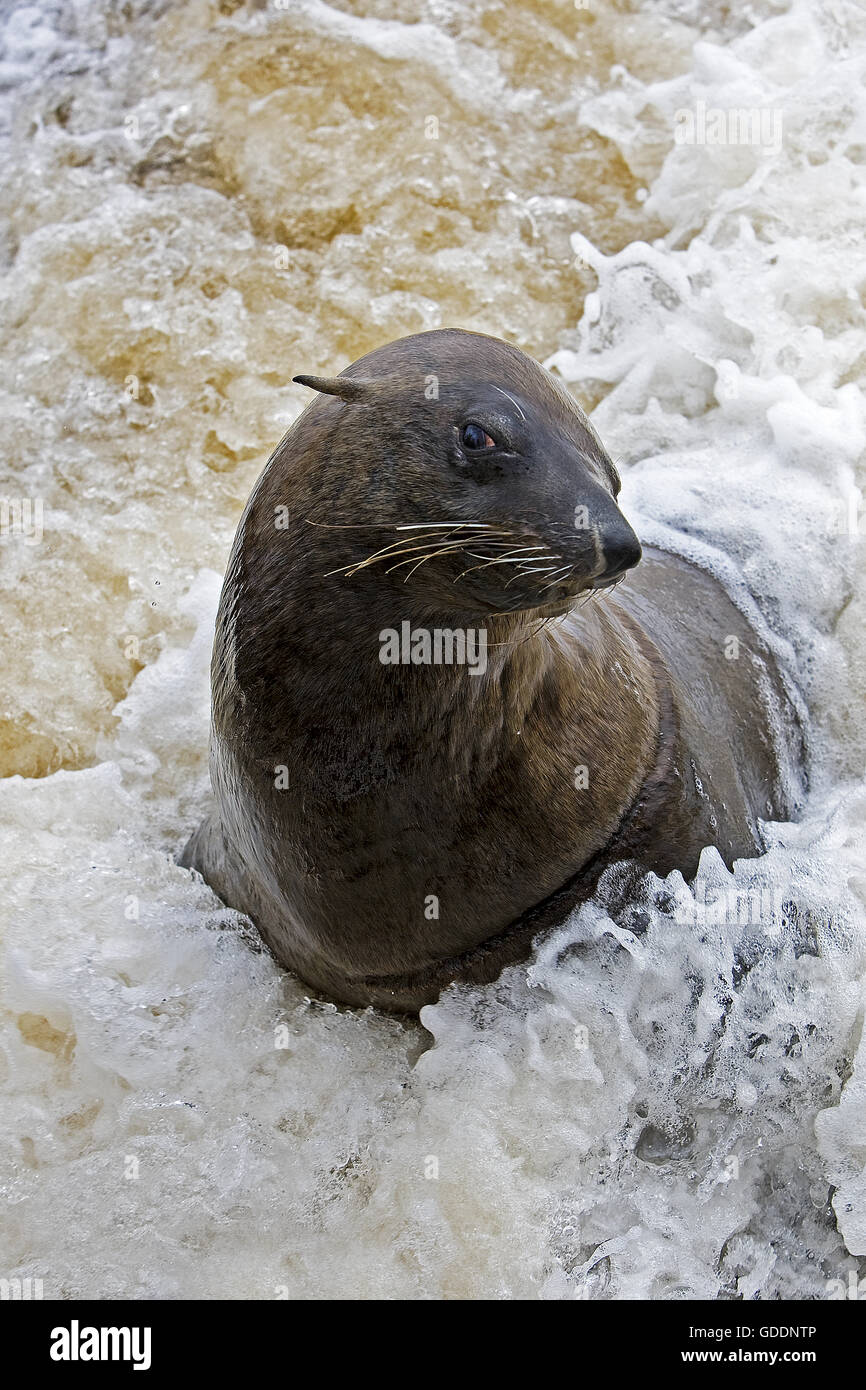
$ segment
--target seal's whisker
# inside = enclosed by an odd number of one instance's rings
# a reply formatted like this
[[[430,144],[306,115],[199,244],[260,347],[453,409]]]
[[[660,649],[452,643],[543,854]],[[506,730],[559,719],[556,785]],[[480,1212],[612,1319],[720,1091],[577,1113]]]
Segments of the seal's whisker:
[[[411,545],[410,542],[421,538],[406,536],[368,556],[363,561],[353,562],[328,573],[333,574],[343,573],[349,578],[361,569],[373,565],[377,560],[391,558],[395,555],[402,555],[434,545],[447,538],[443,536],[429,537],[418,545]],[[464,544],[462,540],[453,543],[459,548]]]
[[[370,523],[329,523],[317,521],[306,516],[303,522],[321,529],[381,529],[392,527],[396,530],[414,529],[428,527],[454,528],[455,527],[468,528],[499,529],[502,534],[514,534],[504,528],[495,528],[495,523],[483,523],[472,521],[464,521],[460,522],[448,521],[421,523],[401,524],[390,521],[385,521]]]
[[[559,580],[557,576],[564,575],[568,576],[573,572],[574,568],[573,564],[567,564],[551,572],[553,576],[545,585],[541,587],[540,592],[544,593],[548,589],[560,582],[565,582]]]
[[[536,629],[533,635],[537,636],[554,622],[557,621],[557,617],[561,615],[552,614],[548,618],[544,619]]]
[[[393,522],[360,523],[328,523],[316,521],[308,517],[303,518],[305,523],[316,527],[320,529],[384,529],[393,525]]]
[[[522,549],[518,551],[513,550],[513,540],[503,540],[485,536],[478,538],[478,541],[483,543],[488,549],[499,550],[505,549],[507,554],[516,554],[523,553]],[[464,539],[463,544],[468,545],[468,540]],[[543,547],[533,547],[539,549],[543,549]],[[467,550],[468,555],[473,553]]]
[[[416,523],[395,525],[395,530],[411,530],[437,527],[452,529],[482,529],[494,534],[507,535],[514,535],[510,529],[494,527],[493,523],[467,522],[431,522],[429,523]]]
[[[467,550],[466,553],[469,558],[484,560],[493,560],[498,557]],[[495,542],[488,542],[488,548],[492,548]]]
[[[465,538],[459,537],[451,540],[450,533],[443,536],[431,537],[424,543],[418,546],[404,546],[401,550],[394,547],[389,547],[392,553],[384,558],[391,558],[395,555],[405,556],[425,549],[431,552],[423,556],[413,567],[407,579],[413,574],[420,564],[439,555],[455,552],[465,548]],[[385,573],[390,573],[394,570],[399,568],[405,563],[411,563],[402,559],[395,565],[389,566]],[[352,569],[351,573],[356,573],[358,568],[363,568],[368,562],[364,562]],[[492,563],[500,562],[494,557],[481,557]],[[440,547],[430,551],[431,545]],[[443,541],[447,541],[446,545],[439,545]],[[417,539],[407,536],[406,540]],[[378,557],[371,557],[371,562]]]
[[[451,553],[456,549],[462,549],[462,545],[457,545],[453,544],[442,549],[434,551],[423,556],[417,561],[404,579],[405,584],[409,579],[421,565],[431,559],[435,558],[439,555]],[[404,561],[400,564],[390,567],[387,573],[402,566],[403,564],[411,562]]]
[[[463,549],[459,542],[454,541],[435,550],[431,550],[429,546],[418,546],[418,550],[425,550],[425,555],[421,555],[421,560],[413,560],[413,556],[408,560],[399,560],[398,564],[389,564],[388,569],[385,570],[385,574],[391,574],[396,570],[402,570],[405,564],[413,564],[413,569],[409,570],[412,575],[417,570],[418,564],[424,564],[425,560],[432,560],[437,555],[452,555]]]
[[[511,577],[504,586],[506,590],[514,581],[516,579],[521,577],[522,571],[521,569],[518,569]]]
[[[598,589],[593,589],[591,592],[592,597],[599,597],[603,598],[609,596],[622,583],[626,576],[624,573],[612,583]]]
[[[429,541],[422,545],[408,548],[402,551],[397,552],[385,558],[391,559],[409,555],[409,559],[398,558],[398,564],[390,565],[385,572],[389,574],[403,565],[413,563],[413,556],[422,551],[419,563],[436,555],[461,551],[465,544],[460,540],[448,540],[440,537]],[[441,540],[447,540],[446,545],[440,545]]]
[[[318,521],[305,516],[304,522],[319,529],[392,529],[396,531],[403,528],[392,520],[387,520],[371,523],[330,523]],[[439,525],[444,525],[452,526],[456,523],[435,523]]]
[[[533,546],[525,546],[506,551],[506,557],[516,557],[537,552],[541,552],[545,558],[557,558],[545,545],[537,545]],[[539,555],[535,558],[541,558]]]
[[[524,547],[517,551],[510,551],[500,557],[488,558],[485,564],[473,566],[460,573],[453,582],[456,582],[467,574],[477,570],[500,564],[512,563],[520,564],[523,556],[531,551],[544,550],[544,546]],[[551,558],[556,558],[551,555],[537,555],[536,559]]]
[[[524,633],[516,640],[511,640],[503,642],[491,642],[487,644],[490,649],[499,648],[507,648],[514,649],[539,635],[546,627],[555,622],[564,615],[554,613],[545,618],[529,619],[529,630]],[[496,616],[514,616],[507,611]]]
[[[378,560],[387,560],[408,555],[429,549],[446,540],[452,548],[462,549],[464,544],[462,540],[449,541],[447,536],[428,537],[419,544],[407,544],[419,538],[413,537],[407,537],[403,540],[383,549],[368,557],[363,561],[351,567],[352,574],[373,564]]]
[[[515,579],[529,575],[538,573],[542,574],[551,573],[550,567],[543,566],[539,568],[535,568],[524,565],[521,565],[511,579],[506,583],[505,588],[508,588]],[[559,557],[550,557],[554,559]]]
[[[422,523],[404,527],[394,527],[398,530],[411,530],[417,534],[403,536],[361,560],[328,572],[324,577],[340,574],[351,577],[361,569],[375,564],[378,560],[390,558],[394,555],[404,555],[452,538],[457,531],[463,530],[467,526],[475,527],[476,523],[435,524],[436,534],[421,535],[417,533],[420,527],[428,528],[434,524]],[[514,534],[504,528],[486,529],[486,524],[480,524],[483,531],[485,542],[489,540],[492,545],[503,544]],[[455,548],[460,548],[466,541],[462,537],[454,541]],[[420,541],[421,545],[412,545],[413,541]]]

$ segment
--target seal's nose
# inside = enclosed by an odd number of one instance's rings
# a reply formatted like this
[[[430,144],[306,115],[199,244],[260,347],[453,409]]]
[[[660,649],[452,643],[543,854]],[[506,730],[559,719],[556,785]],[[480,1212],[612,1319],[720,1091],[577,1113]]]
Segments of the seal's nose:
[[[602,553],[606,569],[595,579],[595,587],[601,587],[611,583],[637,564],[642,556],[642,549],[637,537],[629,525],[623,521],[620,525],[607,530],[602,537]]]

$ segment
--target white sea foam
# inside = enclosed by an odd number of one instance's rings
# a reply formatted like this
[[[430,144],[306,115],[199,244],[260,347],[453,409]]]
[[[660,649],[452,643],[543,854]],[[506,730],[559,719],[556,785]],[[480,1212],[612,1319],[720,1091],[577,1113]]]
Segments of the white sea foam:
[[[0,1274],[44,1279],[46,1296],[710,1298],[822,1297],[866,1255],[866,1053],[860,1043],[866,970],[864,728],[863,539],[855,530],[865,437],[863,253],[866,22],[855,4],[756,6],[753,27],[710,6],[652,4],[630,21],[600,6],[594,20],[621,62],[545,92],[531,55],[577,65],[579,44],[559,7],[536,4],[489,35],[478,4],[329,5],[310,0],[297,13],[140,5],[123,22],[109,3],[2,8],[4,260],[1,401],[8,469],[1,492],[45,499],[45,543],[1,546],[4,622],[18,667],[3,683],[5,769],[0,789],[3,863],[2,1172],[8,1206],[0,1237]],[[702,857],[699,900],[732,907],[701,916],[679,876],[645,882],[625,916],[608,916],[606,891],[492,987],[452,990],[415,1025],[316,1003],[258,949],[254,932],[171,859],[207,801],[208,661],[221,567],[245,492],[301,399],[286,384],[294,371],[357,356],[372,300],[381,337],[455,319],[539,344],[576,392],[600,401],[593,420],[624,472],[624,507],[645,540],[669,544],[716,570],[772,638],[812,713],[813,789],[799,824],[767,826],[768,853],[729,872],[711,850]],[[602,247],[585,190],[533,182],[532,163],[564,169],[570,140],[546,145],[550,130],[573,130],[611,178],[611,149],[647,199],[609,212],[621,232]],[[445,173],[387,126],[378,169],[357,143],[387,125],[389,81],[465,132]],[[674,144],[675,113],[696,105],[781,111],[779,148]],[[267,82],[241,102],[290,22],[306,44],[304,77]],[[475,74],[507,116],[476,139],[461,86]],[[554,318],[563,275],[585,275],[592,292],[570,323]],[[275,224],[264,223],[304,143],[312,163]],[[412,279],[430,227],[447,214],[453,229]],[[488,177],[502,206],[486,223],[474,200]],[[275,275],[271,244],[287,240],[292,266]],[[326,100],[316,62],[337,92],[325,115],[308,112]],[[487,172],[498,148],[510,170]]]

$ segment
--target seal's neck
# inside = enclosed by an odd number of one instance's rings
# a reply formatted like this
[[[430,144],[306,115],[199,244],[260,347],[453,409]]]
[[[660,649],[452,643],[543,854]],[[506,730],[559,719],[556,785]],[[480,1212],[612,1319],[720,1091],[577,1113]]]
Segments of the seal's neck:
[[[370,573],[338,586],[326,580],[315,593],[308,566],[303,577],[267,587],[266,604],[259,585],[255,608],[245,609],[245,594],[253,591],[239,572],[220,616],[233,632],[234,669],[244,700],[243,722],[264,756],[290,739],[299,765],[309,766],[318,791],[327,798],[327,778],[344,779],[344,764],[351,762],[359,789],[429,778],[434,767],[447,768],[455,814],[469,810],[480,786],[494,787],[502,805],[514,798],[538,804],[540,817],[563,815],[571,865],[597,850],[614,831],[654,758],[659,724],[655,686],[646,658],[614,603],[605,595],[546,623],[533,614],[487,615],[426,605],[411,587],[384,583]]]

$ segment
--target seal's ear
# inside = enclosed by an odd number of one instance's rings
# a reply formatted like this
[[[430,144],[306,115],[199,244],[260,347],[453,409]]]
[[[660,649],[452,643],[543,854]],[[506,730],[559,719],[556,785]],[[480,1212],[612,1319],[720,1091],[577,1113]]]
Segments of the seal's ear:
[[[293,382],[307,386],[321,393],[336,396],[348,402],[369,403],[374,397],[382,382],[367,378],[352,378],[341,376],[330,378],[305,375],[299,375],[292,378]]]

